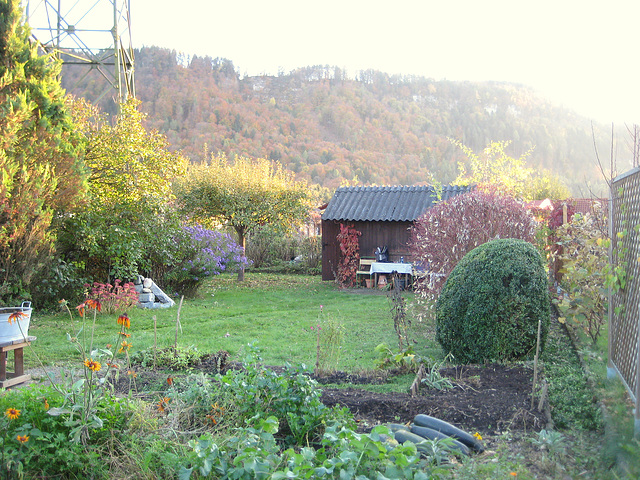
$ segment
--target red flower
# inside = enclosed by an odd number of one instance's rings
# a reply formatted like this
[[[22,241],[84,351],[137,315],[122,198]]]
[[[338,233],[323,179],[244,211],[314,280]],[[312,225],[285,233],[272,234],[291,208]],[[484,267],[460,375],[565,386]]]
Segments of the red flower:
[[[126,328],[130,328],[130,320],[126,313],[122,314],[117,318],[117,324],[121,325]]]
[[[90,309],[94,309],[98,311],[99,312],[101,312],[101,304],[99,300],[95,299],[87,299],[85,302],[87,308]]]

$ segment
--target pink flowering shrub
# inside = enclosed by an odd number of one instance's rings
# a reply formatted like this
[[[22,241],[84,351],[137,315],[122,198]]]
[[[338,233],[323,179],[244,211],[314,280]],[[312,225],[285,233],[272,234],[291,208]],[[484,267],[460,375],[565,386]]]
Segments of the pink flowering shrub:
[[[116,279],[113,285],[94,282],[93,285],[85,284],[85,288],[92,287],[88,294],[88,298],[99,301],[101,305],[102,311],[108,314],[118,314],[127,312],[132,307],[138,303],[138,296],[133,283],[129,282],[122,284],[120,279]]]
[[[419,218],[412,229],[409,245],[417,269],[423,271],[423,277],[417,282],[416,291],[421,299],[429,303],[437,298],[448,276],[460,260],[474,248],[491,240],[501,238],[515,238],[533,243],[538,225],[532,215],[523,204],[511,197],[489,192],[476,190],[469,193],[457,196],[445,202],[438,203]]]

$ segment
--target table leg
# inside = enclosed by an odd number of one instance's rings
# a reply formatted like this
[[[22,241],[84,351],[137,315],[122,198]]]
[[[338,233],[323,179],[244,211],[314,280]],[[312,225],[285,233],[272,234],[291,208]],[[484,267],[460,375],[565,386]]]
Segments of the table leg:
[[[6,379],[7,356],[7,352],[0,350],[0,381],[5,381]]]
[[[23,355],[23,348],[19,348],[15,350],[14,351],[14,362],[15,370],[14,368],[15,376],[21,376],[24,374]]]

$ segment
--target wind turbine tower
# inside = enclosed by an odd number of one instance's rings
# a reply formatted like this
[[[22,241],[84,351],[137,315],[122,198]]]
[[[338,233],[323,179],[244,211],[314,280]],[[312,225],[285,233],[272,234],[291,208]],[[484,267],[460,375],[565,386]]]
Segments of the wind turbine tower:
[[[27,22],[31,28],[32,38],[44,52],[54,54],[60,58],[63,64],[85,69],[79,79],[83,80],[89,76],[98,74],[106,80],[105,90],[98,94],[98,98],[91,98],[92,103],[97,104],[105,95],[110,94],[117,106],[131,96],[135,96],[134,75],[134,58],[131,37],[130,0],[23,0]]]

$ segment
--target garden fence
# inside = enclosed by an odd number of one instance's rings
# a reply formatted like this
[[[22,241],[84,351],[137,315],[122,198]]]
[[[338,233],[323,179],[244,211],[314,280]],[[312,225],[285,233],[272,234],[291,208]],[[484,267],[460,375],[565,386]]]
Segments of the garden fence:
[[[640,299],[640,235],[636,229],[640,224],[640,168],[635,168],[615,178],[611,189],[610,200],[609,231],[611,240],[610,261],[622,265],[626,262],[626,287],[610,295],[609,307],[608,362],[608,376],[613,377],[618,374],[635,404],[634,419],[634,432],[636,437],[640,436],[640,315],[639,307]],[[624,252],[624,256],[620,258],[620,252]]]

